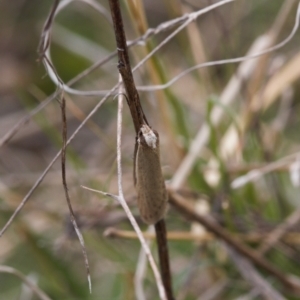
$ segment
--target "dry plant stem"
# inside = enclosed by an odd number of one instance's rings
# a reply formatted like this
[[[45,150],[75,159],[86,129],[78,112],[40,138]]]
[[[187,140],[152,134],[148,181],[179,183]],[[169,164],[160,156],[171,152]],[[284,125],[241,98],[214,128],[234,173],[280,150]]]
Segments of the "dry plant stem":
[[[74,212],[72,207],[67,185],[66,174],[66,160],[67,138],[67,131],[66,108],[66,101],[64,97],[62,97],[61,101],[62,101],[61,105],[62,119],[62,130],[63,144],[61,152],[61,159],[62,177],[62,181],[69,210],[70,214],[70,219],[80,243],[84,259],[87,275],[89,286],[90,294],[92,290],[91,282],[90,271],[88,259],[85,245],[83,237],[80,231],[76,221]]]
[[[109,1],[114,27],[118,54],[119,60],[118,65],[119,71],[122,77],[128,99],[127,102],[130,109],[131,114],[135,129],[137,134],[143,124],[149,125],[143,112],[138,93],[136,89],[133,77],[129,59],[126,40],[122,18],[120,8],[119,1],[115,0],[111,0]]]
[[[136,298],[136,299],[141,300],[146,300],[145,292],[144,289],[143,284],[145,276],[147,264],[147,260],[145,252],[143,248],[141,247],[138,260],[137,266],[134,278],[134,287]],[[149,241],[148,244],[149,246]]]
[[[43,29],[42,34],[39,45],[39,53],[43,55],[46,51],[48,48],[50,44],[50,39],[48,38],[47,40],[46,36],[49,31],[51,28],[55,15],[57,9],[59,4],[60,0],[55,0],[47,19],[44,25]]]
[[[144,247],[141,247],[138,260],[135,274],[134,278],[134,282],[136,299],[139,300],[146,300],[145,292],[144,289],[143,284],[146,273],[147,267],[147,259],[146,254],[143,248]],[[154,230],[153,226],[149,226],[147,232],[152,234]],[[152,241],[148,240],[147,241],[147,245],[150,247]],[[136,235],[136,232],[133,233]]]
[[[140,131],[144,125],[149,125],[141,105],[139,95],[136,89],[132,73],[128,52],[126,39],[119,1],[117,0],[109,0],[110,9],[113,21],[116,40],[119,60],[118,66],[120,74],[121,74],[127,95],[127,101],[131,114],[137,136],[140,135]],[[161,272],[163,279],[164,286],[167,297],[168,300],[174,300],[172,289],[172,283],[169,262],[168,250],[165,221],[162,219],[155,224]],[[136,154],[139,158],[139,148],[144,147],[136,142],[135,153],[134,179],[136,182],[136,174],[135,170],[136,164]],[[139,178],[137,178],[137,185],[139,188]],[[158,166],[160,169],[160,162],[158,161]],[[141,136],[137,141],[141,141]],[[149,143],[146,141],[145,146]],[[164,185],[162,189],[166,189]],[[156,136],[155,138],[155,144],[156,142]],[[151,175],[155,176],[157,175],[153,174]],[[163,186],[164,182],[162,182]],[[157,138],[158,140],[158,133]]]
[[[162,278],[167,296],[167,300],[175,300],[172,289],[172,279],[170,267],[170,263],[168,250],[166,225],[164,219],[162,219],[155,224],[156,238],[157,243],[158,247],[158,251],[160,264]]]
[[[8,266],[0,265],[0,273],[6,273],[14,275],[23,281],[32,291],[39,299],[44,300],[51,300],[40,288],[29,280],[24,274],[17,270],[13,268]]]
[[[179,231],[181,232],[176,231],[172,232],[168,231],[167,234],[167,238],[171,240],[176,240],[185,241],[183,240],[192,241],[196,241],[205,242],[212,241],[214,237],[210,234],[205,234],[205,236],[200,236],[196,234],[191,234],[190,232],[184,231]],[[132,239],[137,239],[137,235],[134,231],[122,230],[112,227],[110,227],[105,230],[104,235],[107,237],[115,238],[115,237],[119,238]],[[147,239],[152,240],[156,238],[155,234],[151,232],[143,232],[144,237]]]
[[[263,258],[255,251],[245,245],[240,241],[231,236],[231,234],[212,219],[199,214],[194,211],[193,207],[188,204],[182,197],[171,190],[169,190],[169,199],[171,204],[182,213],[188,217],[188,218],[200,223],[201,224],[206,227],[206,229],[210,231],[227,243],[231,247],[252,261],[253,263],[262,268],[270,273],[279,280],[285,287],[294,292],[300,293],[300,286],[296,285],[289,280],[288,276],[284,274],[279,270]]]
[[[167,231],[167,240],[188,241],[193,241],[203,243],[211,242],[215,239],[214,235],[210,233],[206,233],[203,235],[196,234],[186,231]],[[107,237],[115,238],[134,239],[138,238],[135,232],[127,230],[122,230],[112,227],[108,227],[103,234]],[[262,234],[257,232],[252,232],[248,234],[232,234],[235,238],[243,240],[244,242],[253,243],[258,243],[267,239],[269,234],[272,234],[273,230],[269,233]],[[285,243],[291,245],[300,245],[300,234],[297,232],[284,232],[282,238]],[[144,238],[153,240],[156,238],[154,233],[147,232],[143,232]],[[277,229],[275,227],[274,231]]]

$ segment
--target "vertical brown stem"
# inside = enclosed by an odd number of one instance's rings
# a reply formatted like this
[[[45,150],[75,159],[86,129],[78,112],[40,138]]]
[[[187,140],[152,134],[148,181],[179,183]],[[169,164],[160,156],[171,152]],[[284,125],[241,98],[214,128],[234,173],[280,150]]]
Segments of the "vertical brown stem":
[[[122,77],[126,92],[128,97],[127,101],[132,117],[136,132],[137,133],[142,125],[148,123],[142,109],[138,92],[137,92],[132,73],[130,63],[127,46],[125,33],[122,18],[119,1],[117,0],[109,0],[109,1],[114,28],[117,46],[118,55],[119,59],[118,65],[119,71]]]
[[[162,219],[155,224],[156,237],[158,248],[159,259],[162,278],[168,300],[175,300],[174,296],[173,295],[171,275],[168,248],[166,230],[166,225],[164,219]]]

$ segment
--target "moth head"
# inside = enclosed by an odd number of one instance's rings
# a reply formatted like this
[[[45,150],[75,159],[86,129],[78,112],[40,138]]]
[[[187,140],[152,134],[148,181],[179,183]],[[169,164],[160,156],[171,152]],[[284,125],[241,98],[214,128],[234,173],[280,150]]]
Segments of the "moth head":
[[[149,126],[144,124],[140,129],[138,141],[140,144],[142,140],[143,141],[151,148],[154,149],[157,147],[158,139],[157,135],[155,133]]]

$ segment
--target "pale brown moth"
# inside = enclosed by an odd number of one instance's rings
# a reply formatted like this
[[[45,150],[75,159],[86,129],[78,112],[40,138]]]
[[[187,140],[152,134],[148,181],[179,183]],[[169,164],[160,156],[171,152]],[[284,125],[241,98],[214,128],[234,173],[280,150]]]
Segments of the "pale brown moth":
[[[151,129],[148,125],[144,124],[139,130],[136,143],[134,163],[134,175],[135,185],[137,192],[138,205],[141,217],[144,222],[148,224],[155,224],[164,217],[167,207],[167,202],[168,198],[164,180],[162,173],[160,159],[159,136],[157,132]]]

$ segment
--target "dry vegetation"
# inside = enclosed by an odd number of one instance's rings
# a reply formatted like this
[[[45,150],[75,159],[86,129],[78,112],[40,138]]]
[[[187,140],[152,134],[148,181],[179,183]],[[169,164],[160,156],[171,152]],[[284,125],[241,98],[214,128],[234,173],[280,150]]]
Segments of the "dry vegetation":
[[[127,37],[134,44],[130,46],[130,57],[133,68],[156,49],[134,73],[144,110],[151,125],[159,132],[163,173],[171,192],[170,205],[166,218],[173,286],[176,300],[299,299],[300,281],[300,222],[299,189],[300,185],[299,86],[300,68],[299,29],[286,40],[296,26],[297,0],[250,0],[222,1],[206,0],[170,1],[128,0],[121,3]],[[0,4],[0,97],[0,230],[5,226],[17,208],[23,208],[0,238],[0,299],[79,299],[131,300],[160,299],[155,279],[126,214],[117,201],[82,188],[83,186],[118,195],[117,156],[117,124],[118,100],[110,96],[103,102],[104,95],[118,82],[116,44],[107,1],[99,0],[61,1],[51,31],[51,59],[57,73],[64,84],[67,116],[68,134],[72,139],[66,151],[66,178],[75,215],[84,238],[90,265],[93,293],[89,292],[80,244],[71,224],[61,177],[60,150],[62,146],[61,95],[39,58],[37,51],[44,24],[54,1],[15,0]],[[125,199],[149,242],[151,251],[157,262],[153,230],[140,221],[132,175],[135,134],[128,107],[124,104],[122,130],[122,183]],[[193,13],[219,2],[225,3],[195,18]],[[168,86],[163,85],[193,66],[199,66]],[[260,57],[228,61],[219,61],[267,52]]]

